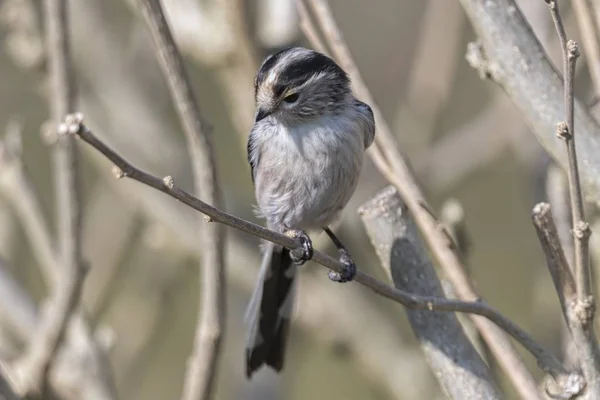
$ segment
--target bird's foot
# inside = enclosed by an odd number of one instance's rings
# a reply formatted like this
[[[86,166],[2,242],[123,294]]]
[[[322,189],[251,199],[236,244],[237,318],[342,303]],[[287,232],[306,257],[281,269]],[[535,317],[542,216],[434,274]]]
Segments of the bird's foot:
[[[332,271],[334,270],[329,271],[328,276],[330,280],[340,283],[344,283],[352,281],[356,275],[357,269],[356,265],[353,261],[349,253],[344,247],[338,250],[340,254],[339,261],[343,266],[343,270],[340,272]]]
[[[301,243],[301,247],[296,249],[290,250],[290,257],[296,265],[303,265],[307,261],[311,259],[313,255],[313,249],[312,242],[309,236],[303,230],[295,229],[291,229],[286,232],[287,236],[297,239]]]

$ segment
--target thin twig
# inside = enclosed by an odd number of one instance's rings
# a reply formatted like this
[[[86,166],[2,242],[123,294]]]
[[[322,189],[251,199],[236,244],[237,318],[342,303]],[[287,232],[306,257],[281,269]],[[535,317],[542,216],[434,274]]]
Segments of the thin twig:
[[[46,387],[47,377],[51,364],[64,337],[69,320],[75,311],[80,299],[85,270],[81,262],[81,243],[77,153],[73,139],[60,134],[53,152],[55,167],[55,188],[57,199],[58,230],[60,262],[62,268],[57,285],[51,288],[52,295],[46,305],[38,333],[30,344],[25,354],[16,367],[21,370],[19,374],[22,379],[18,392],[24,394],[44,394]],[[63,117],[74,109],[74,98],[73,75],[70,56],[67,1],[63,0],[46,0],[44,4],[46,35],[48,52],[49,72],[52,90],[50,105],[52,119],[58,130]]]
[[[578,45],[574,40],[568,40],[556,0],[547,0],[562,48],[564,75],[564,94],[566,121],[557,123],[557,135],[565,141],[568,159],[568,176],[572,221],[572,232],[574,237],[576,298],[571,299],[571,303],[567,309],[566,316],[573,335],[575,345],[579,353],[582,371],[586,380],[589,392],[593,398],[600,398],[600,354],[593,324],[595,309],[594,297],[591,292],[590,278],[589,239],[591,232],[589,224],[585,221],[583,199],[575,142],[574,111],[574,79],[576,62],[579,55]]]
[[[161,67],[166,78],[172,99],[176,106],[185,134],[192,164],[196,197],[216,206],[220,206],[220,197],[216,165],[209,125],[202,117],[184,66],[183,61],[174,41],[159,0],[138,0],[138,4],[151,32]],[[209,399],[213,390],[225,327],[226,297],[224,262],[224,231],[219,224],[204,224],[198,220],[198,227],[201,240],[202,251],[200,289],[200,298],[193,352],[189,359],[184,384],[182,399],[189,400]]]
[[[554,283],[561,305],[566,317],[566,311],[576,292],[575,280],[566,258],[553,218],[550,205],[547,203],[539,203],[534,208],[532,214],[532,219],[546,258],[548,268]]]
[[[77,136],[108,158],[116,166],[114,172],[118,178],[127,177],[154,188],[174,198],[207,216],[209,221],[223,224],[260,238],[283,246],[290,249],[300,248],[301,243],[292,238],[270,230],[222,211],[198,199],[175,185],[172,177],[158,178],[138,169],[129,163],[96,137],[82,122],[82,115],[78,114],[69,128],[68,132]],[[468,302],[443,299],[427,296],[420,296],[396,289],[370,276],[358,271],[355,280],[384,297],[392,300],[412,309],[437,311],[460,312],[475,314],[485,317],[499,326],[521,343],[524,347],[536,357],[541,368],[556,377],[568,373],[560,364],[556,358],[548,352],[519,327],[496,310],[480,300]],[[343,271],[343,265],[337,260],[319,251],[315,251],[312,260],[329,269],[339,272]]]
[[[360,98],[371,106],[375,115],[377,126],[377,132],[374,145],[368,152],[377,167],[397,189],[410,210],[429,247],[449,280],[454,285],[458,298],[467,301],[471,301],[479,298],[457,253],[449,247],[446,235],[439,227],[438,221],[424,209],[425,198],[406,159],[399,151],[396,141],[361,76],[353,60],[325,0],[299,0],[308,1],[328,44],[337,60],[352,78],[353,86]],[[527,369],[506,335],[494,325],[481,318],[474,318],[474,322],[516,388],[523,397],[530,399],[541,399],[540,395],[535,381]],[[372,157],[378,150],[384,157]]]
[[[552,210],[552,215],[556,233],[566,259],[567,265],[571,271],[572,289],[573,293],[576,293],[573,273],[574,257],[574,247],[573,238],[570,232],[571,226],[571,215],[567,179],[563,171],[556,163],[552,163],[548,166],[546,174],[545,192]],[[579,365],[578,353],[572,338],[569,325],[569,321],[565,319],[565,323],[561,325],[561,335],[562,359],[564,364],[570,368],[574,367]],[[552,268],[550,262],[547,257],[548,268]],[[567,310],[563,307],[563,312]]]
[[[591,292],[590,283],[590,269],[588,243],[591,232],[588,225],[585,221],[582,194],[575,142],[574,113],[574,76],[576,60],[579,56],[578,44],[572,40],[568,41],[556,1],[550,0],[548,2],[562,48],[563,56],[565,101],[566,123],[562,122],[557,125],[557,134],[566,142],[569,166],[568,170],[569,186],[573,224],[573,234],[575,238],[575,270],[578,299],[581,302],[594,302],[589,297]]]

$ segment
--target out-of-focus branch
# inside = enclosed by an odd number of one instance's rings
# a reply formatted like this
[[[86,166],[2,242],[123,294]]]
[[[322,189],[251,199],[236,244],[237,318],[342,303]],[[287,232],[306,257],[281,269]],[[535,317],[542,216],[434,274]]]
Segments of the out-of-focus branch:
[[[116,394],[109,367],[104,355],[93,339],[80,314],[76,314],[71,320],[66,341],[60,350],[50,375],[50,382],[57,393],[64,399],[77,400],[84,393],[91,400],[115,400]],[[46,286],[52,288],[58,285],[60,269],[51,239],[51,235],[41,208],[41,205],[33,186],[26,175],[20,157],[20,146],[14,146],[14,140],[7,139],[0,144],[0,192],[8,201],[14,210],[24,229],[34,255],[39,263]],[[27,308],[8,307],[9,302],[1,301],[4,306],[2,313],[10,319],[12,326],[21,327],[14,332],[25,342],[33,340],[40,322],[36,322],[37,316],[33,305],[28,308],[34,310],[26,313]],[[24,301],[18,301],[19,295],[13,300],[22,305]],[[7,294],[6,290],[0,288],[3,294]]]
[[[575,141],[574,88],[574,80],[576,60],[580,56],[577,43],[571,40],[567,41],[567,37],[556,0],[547,0],[562,48],[564,75],[564,95],[566,122],[559,122],[557,126],[557,135],[565,141],[568,159],[568,179],[572,220],[572,233],[574,237],[575,285],[577,296],[571,299],[569,308],[566,314],[580,358],[581,367],[587,384],[587,392],[594,398],[600,398],[600,353],[596,336],[594,330],[595,303],[590,284],[591,278],[589,247],[589,239],[591,232],[589,225],[585,220],[583,199]]]
[[[69,116],[71,123],[68,132],[77,136],[100,152],[116,165],[115,173],[118,178],[128,177],[162,192],[174,198],[209,217],[209,222],[218,222],[263,239],[291,249],[299,248],[302,244],[294,238],[275,232],[222,211],[196,198],[175,185],[171,176],[161,179],[138,169],[129,163],[97,138],[83,123],[81,114]],[[483,316],[496,324],[512,336],[537,358],[540,367],[556,378],[568,373],[553,356],[537,343],[519,327],[481,300],[469,302],[441,299],[436,297],[415,295],[394,288],[358,271],[354,280],[368,287],[383,297],[393,300],[411,309],[438,311],[448,311],[469,313]],[[340,272],[344,269],[340,262],[325,254],[315,251],[311,260],[335,272]]]
[[[81,262],[81,239],[77,152],[72,138],[60,134],[53,151],[55,167],[55,187],[57,203],[59,250],[61,269],[57,285],[51,288],[51,296],[45,306],[41,324],[37,334],[29,345],[27,351],[14,367],[18,369],[16,384],[16,391],[24,395],[45,393],[48,373],[52,362],[65,335],[68,323],[80,300],[81,292],[86,271]],[[68,8],[66,0],[45,0],[44,5],[46,36],[48,55],[49,75],[51,86],[50,106],[52,119],[57,129],[61,129],[58,125],[62,119],[74,106],[73,72],[71,67],[68,20]]]
[[[298,33],[298,19],[297,10],[295,6],[296,0],[259,0],[257,6],[257,35],[264,47],[271,48],[281,48],[295,41]]]
[[[594,94],[597,96],[600,92],[600,24],[600,19],[596,20],[594,13],[593,6],[594,1],[590,0],[573,0],[571,3],[576,15],[583,45],[583,47],[594,88]]]
[[[542,145],[565,171],[567,159],[561,140],[556,137],[554,128],[557,121],[564,119],[564,96],[563,81],[552,64],[517,6],[513,0],[491,0],[484,2],[476,0],[460,0],[479,37],[479,43],[472,45],[478,48],[483,58],[479,64],[479,69],[483,74],[499,84],[520,110],[537,138]],[[578,127],[578,138],[577,149],[580,162],[587,167],[581,170],[583,184],[587,194],[596,199],[600,199],[600,140],[597,134],[600,128],[583,106],[575,99],[574,112]]]
[[[159,0],[138,0],[139,6],[152,34],[157,55],[184,130],[193,167],[195,196],[220,208],[220,192],[214,152],[209,124],[202,117],[184,66],[182,58],[176,46],[163,12]],[[205,224],[198,220],[202,250],[199,311],[193,352],[189,359],[184,384],[182,399],[189,400],[209,399],[213,390],[225,327],[226,317],[226,287],[224,267],[224,230],[220,224]]]
[[[389,187],[378,193],[372,200],[359,208],[359,213],[385,270],[396,288],[424,295],[444,297],[442,288],[415,224],[410,217],[395,188]],[[461,399],[481,397],[487,399],[498,399],[502,398],[487,367],[468,338],[455,315],[440,313],[429,313],[425,311],[407,310],[409,320],[435,376],[447,395],[453,399]]]
[[[458,255],[448,243],[447,235],[434,215],[423,194],[406,159],[399,151],[396,141],[362,78],[327,4],[325,0],[301,0],[308,1],[329,46],[336,59],[352,78],[353,86],[360,98],[371,106],[375,115],[377,126],[377,132],[374,145],[369,149],[369,154],[377,167],[397,189],[411,212],[430,249],[450,281],[454,285],[458,297],[463,300],[470,301],[480,298],[471,282],[465,269],[462,264]],[[527,370],[506,335],[497,327],[483,319],[474,318],[474,322],[503,368],[523,397],[531,399],[539,399],[540,397],[535,380]]]
[[[243,142],[245,147],[246,132],[251,128],[254,114],[253,99],[253,78],[257,64],[256,57],[247,29],[245,15],[246,3],[242,0],[217,0],[203,3],[193,0],[170,0],[164,2],[163,6],[174,37],[181,50],[197,61],[215,70],[219,84],[223,89],[228,112],[237,131],[243,135]]]
[[[466,19],[460,5],[455,2],[434,2],[427,2],[425,13],[418,25],[419,31],[415,33],[415,37],[418,42],[415,53],[411,58],[410,75],[408,82],[408,88],[391,124],[399,140],[409,132],[418,132],[418,135],[412,135],[410,139],[410,151],[421,152],[426,148],[430,146],[438,119],[446,104],[453,88],[454,78],[459,66],[459,48],[462,44],[462,36],[463,28]],[[441,64],[438,60],[445,60]]]

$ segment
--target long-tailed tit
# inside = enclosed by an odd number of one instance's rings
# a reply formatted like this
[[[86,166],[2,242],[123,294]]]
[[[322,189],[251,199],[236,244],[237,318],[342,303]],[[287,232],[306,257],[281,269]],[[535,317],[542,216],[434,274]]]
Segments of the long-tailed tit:
[[[357,270],[348,252],[328,226],[335,221],[355,191],[363,163],[364,153],[374,140],[375,122],[371,108],[353,96],[347,74],[330,58],[320,53],[300,47],[281,50],[265,59],[258,72],[255,81],[256,112],[254,125],[248,139],[248,160],[251,166],[259,214],[266,219],[269,228],[295,237],[304,245],[299,249],[290,251],[272,243],[266,243],[263,248],[263,260],[258,283],[245,315],[250,327],[246,350],[246,374],[250,378],[254,372],[264,364],[280,372],[284,363],[284,353],[293,305],[293,292],[296,267],[312,257],[312,244],[304,230],[325,230],[340,252],[340,260],[345,268],[341,274],[330,272],[329,276],[333,281],[344,282],[352,280]]]

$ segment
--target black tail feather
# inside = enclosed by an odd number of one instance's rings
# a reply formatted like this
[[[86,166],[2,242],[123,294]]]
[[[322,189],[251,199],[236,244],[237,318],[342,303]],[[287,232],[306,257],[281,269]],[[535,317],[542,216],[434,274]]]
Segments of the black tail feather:
[[[254,337],[254,343],[248,343],[246,351],[246,374],[248,378],[264,364],[268,365],[278,372],[283,368],[285,352],[290,322],[289,316],[282,312],[285,303],[293,300],[288,298],[291,294],[294,275],[293,264],[288,250],[279,246],[274,246],[271,259],[270,269],[264,278],[263,288],[258,318],[257,333]]]

